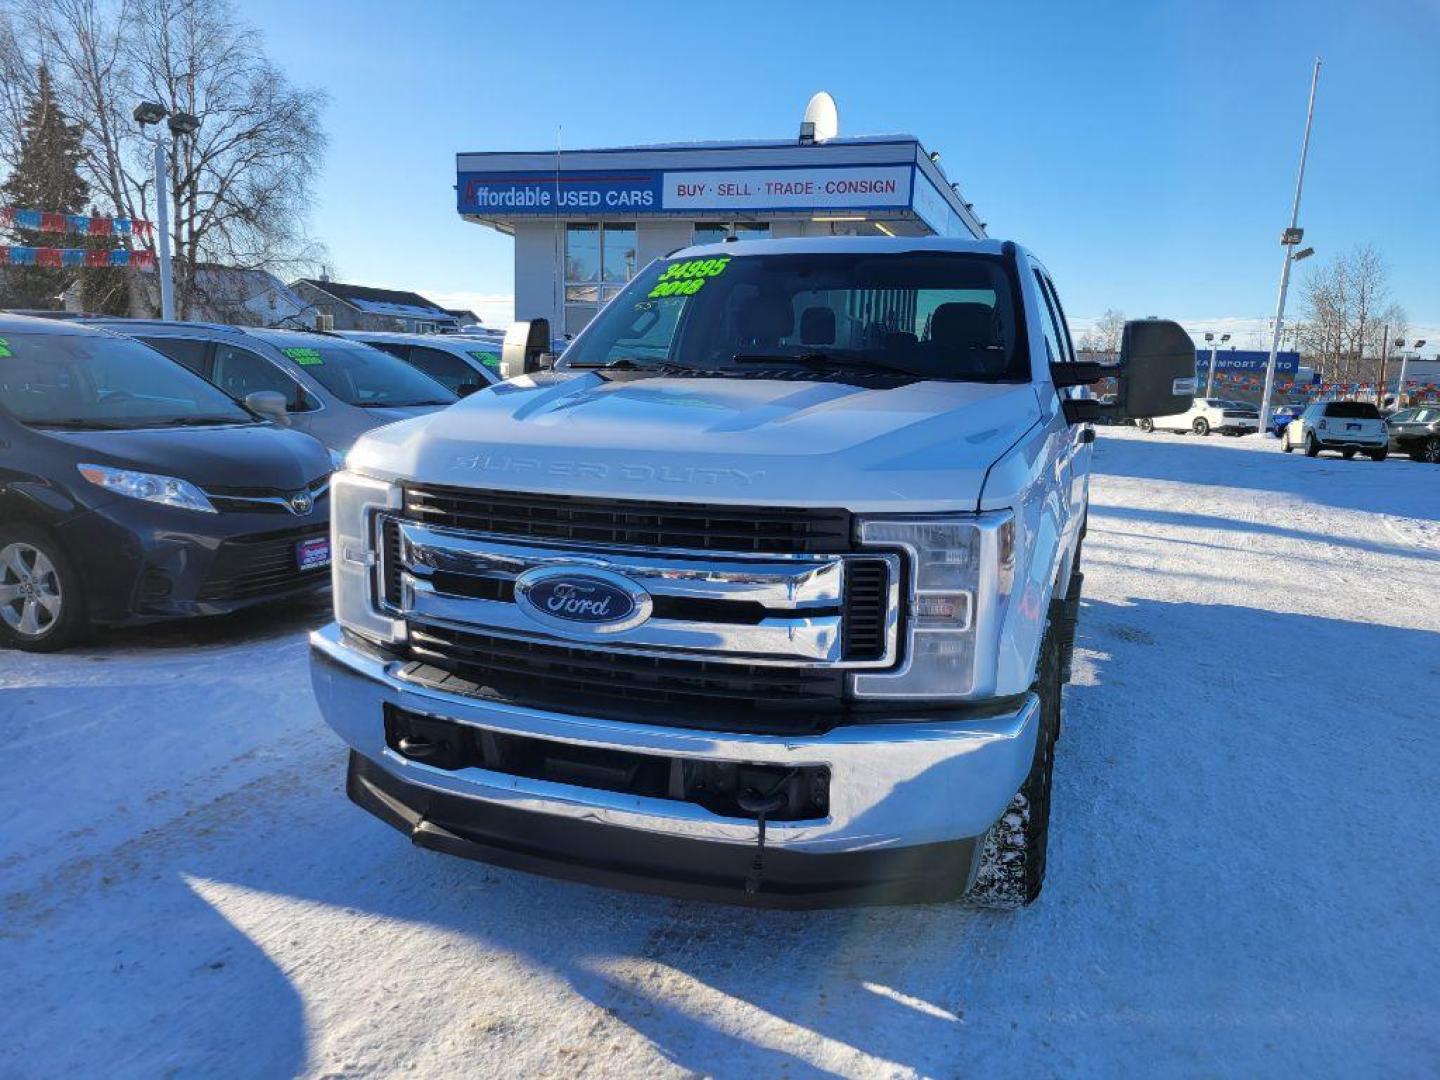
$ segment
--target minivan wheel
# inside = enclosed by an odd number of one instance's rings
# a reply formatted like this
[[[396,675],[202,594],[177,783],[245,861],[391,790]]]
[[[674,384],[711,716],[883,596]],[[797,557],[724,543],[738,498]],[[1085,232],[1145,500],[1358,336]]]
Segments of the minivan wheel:
[[[1136,425],[1143,433],[1153,433],[1154,429],[1154,424],[1152,419],[1148,418],[1142,418],[1136,421]]]
[[[1317,457],[1320,451],[1320,446],[1313,434],[1307,434],[1305,442],[1305,452],[1308,457]]]
[[[1208,421],[1203,417],[1197,417],[1191,426],[1194,433],[1199,436],[1208,436],[1211,430]]]
[[[43,531],[28,525],[0,526],[0,644],[29,651],[46,652],[58,650],[73,642],[86,625],[83,599],[77,574],[60,546]]]
[[[967,904],[985,908],[1014,909],[1028,905],[1040,896],[1045,877],[1054,752],[1060,721],[1062,687],[1059,644],[1054,632],[1047,630],[1033,690],[1039,698],[1038,729],[1035,752],[1030,772],[1000,818],[985,835],[975,881],[963,898]]]

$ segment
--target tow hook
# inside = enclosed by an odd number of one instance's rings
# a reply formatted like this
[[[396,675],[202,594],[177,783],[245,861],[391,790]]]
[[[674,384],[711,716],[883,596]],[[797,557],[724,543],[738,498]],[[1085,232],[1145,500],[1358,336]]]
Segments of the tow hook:
[[[783,787],[795,775],[793,770],[777,784],[770,794],[762,796],[753,789],[747,788],[736,796],[737,804],[742,810],[756,815],[758,830],[756,853],[745,882],[746,895],[756,895],[760,890],[764,869],[763,862],[765,846],[767,816],[783,810],[789,801]]]

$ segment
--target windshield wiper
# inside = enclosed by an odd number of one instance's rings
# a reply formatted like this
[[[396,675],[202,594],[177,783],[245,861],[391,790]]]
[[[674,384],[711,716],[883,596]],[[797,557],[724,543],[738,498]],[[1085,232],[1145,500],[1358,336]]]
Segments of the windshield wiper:
[[[212,426],[230,424],[247,424],[257,422],[249,417],[203,416],[189,416],[187,417],[155,418],[139,418],[136,423],[140,426],[151,427]]]
[[[353,403],[358,407],[365,408],[404,408],[437,405],[449,405],[455,403],[450,400],[421,400],[400,402],[388,401],[370,401]]]
[[[70,428],[80,430],[114,430],[135,425],[130,421],[109,421],[97,418],[69,417],[71,418],[47,418],[24,421],[28,426],[46,428],[52,427],[61,428]]]
[[[795,364],[815,370],[843,369],[852,370],[867,370],[879,373],[887,373],[922,379],[931,377],[904,367],[879,361],[833,355],[825,352],[806,352],[797,354],[779,353],[741,353],[731,356],[731,363],[739,365],[756,365],[768,363]]]
[[[574,370],[615,370],[628,371],[651,370],[664,373],[695,374],[712,374],[717,369],[683,364],[667,360],[659,360],[652,362],[642,362],[633,357],[620,357],[602,364],[566,364],[567,368]]]

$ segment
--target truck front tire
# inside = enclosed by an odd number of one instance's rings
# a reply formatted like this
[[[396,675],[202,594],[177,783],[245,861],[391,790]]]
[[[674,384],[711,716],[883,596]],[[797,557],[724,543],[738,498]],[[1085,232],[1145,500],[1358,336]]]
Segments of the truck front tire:
[[[1062,689],[1058,640],[1053,632],[1047,631],[1033,688],[1040,700],[1035,754],[1029,774],[999,820],[990,829],[984,838],[976,880],[965,896],[966,902],[975,906],[996,909],[1014,909],[1028,905],[1040,896],[1045,876],[1054,751],[1060,720]]]

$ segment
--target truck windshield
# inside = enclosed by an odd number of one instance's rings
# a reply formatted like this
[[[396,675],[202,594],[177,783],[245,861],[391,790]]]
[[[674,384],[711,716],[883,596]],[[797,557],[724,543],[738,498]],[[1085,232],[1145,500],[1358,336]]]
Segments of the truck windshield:
[[[37,427],[126,428],[257,422],[257,418],[212,385],[160,353],[132,339],[96,333],[74,334],[7,332],[0,336],[0,405],[23,424]]]
[[[684,256],[652,263],[623,290],[566,349],[563,367],[670,365],[738,373],[766,367],[794,366],[816,371],[864,368],[914,378],[961,381],[1025,381],[1029,367],[1017,344],[1017,295],[1003,259],[993,255],[941,252],[855,253]]]
[[[343,402],[362,407],[389,407],[449,404],[458,399],[454,393],[404,361],[382,350],[358,343],[338,343],[332,339],[318,338],[313,342],[298,346],[280,345],[283,354]]]

